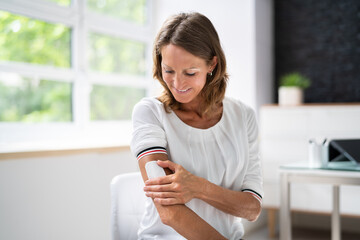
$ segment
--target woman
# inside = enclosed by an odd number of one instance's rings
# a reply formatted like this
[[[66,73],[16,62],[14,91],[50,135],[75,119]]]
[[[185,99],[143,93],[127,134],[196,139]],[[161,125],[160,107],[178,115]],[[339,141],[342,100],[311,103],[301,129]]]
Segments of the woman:
[[[181,13],[168,19],[161,28],[156,38],[153,51],[154,63],[154,77],[162,84],[164,91],[159,98],[146,98],[136,105],[133,112],[133,123],[134,129],[131,149],[138,159],[138,163],[145,183],[144,191],[148,197],[145,211],[138,234],[140,239],[240,239],[244,233],[241,218],[255,221],[261,212],[262,184],[260,163],[257,144],[257,125],[253,111],[242,103],[224,96],[228,77],[226,71],[226,60],[217,33],[209,19],[198,13]],[[167,175],[149,180],[144,165],[150,161],[157,161],[158,165],[165,169]]]

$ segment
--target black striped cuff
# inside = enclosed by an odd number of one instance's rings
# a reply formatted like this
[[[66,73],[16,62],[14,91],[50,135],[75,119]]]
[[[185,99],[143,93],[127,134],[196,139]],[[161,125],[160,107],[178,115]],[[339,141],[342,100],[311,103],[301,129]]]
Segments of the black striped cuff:
[[[139,160],[143,157],[149,155],[157,153],[160,153],[167,154],[166,149],[163,147],[156,146],[158,147],[154,147],[148,148],[146,149],[141,151],[141,152],[137,154],[137,160]]]
[[[243,189],[242,192],[247,192],[251,194],[261,203],[262,201],[262,196],[258,193],[255,191],[251,189]]]

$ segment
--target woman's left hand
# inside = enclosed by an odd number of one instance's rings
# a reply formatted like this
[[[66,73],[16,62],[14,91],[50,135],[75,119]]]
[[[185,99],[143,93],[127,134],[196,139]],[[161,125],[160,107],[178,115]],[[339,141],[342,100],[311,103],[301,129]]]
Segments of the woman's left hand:
[[[162,177],[155,178],[145,181],[145,185],[144,189],[146,196],[151,197],[155,200],[154,201],[162,205],[167,205],[184,204],[190,201],[191,199],[196,197],[200,190],[202,186],[200,178],[192,174],[180,165],[167,160],[168,161],[157,161],[158,165],[164,168],[168,168],[174,173],[169,175]]]

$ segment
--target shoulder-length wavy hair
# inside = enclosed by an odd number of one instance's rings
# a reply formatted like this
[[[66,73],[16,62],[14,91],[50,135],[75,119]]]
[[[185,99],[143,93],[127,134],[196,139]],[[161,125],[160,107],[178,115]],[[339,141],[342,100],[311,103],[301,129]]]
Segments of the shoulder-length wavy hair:
[[[202,109],[199,110],[201,114],[208,114],[217,106],[221,103],[224,98],[228,77],[226,70],[226,59],[220,43],[218,35],[213,25],[209,19],[200,13],[181,13],[171,17],[165,21],[158,34],[154,42],[153,53],[153,77],[157,79],[165,89],[159,99],[164,105],[166,111],[175,110],[180,109],[180,103],[176,101],[174,97],[163,79],[161,66],[162,58],[161,51],[164,46],[171,44],[181,47],[190,53],[205,60],[205,61],[210,66],[215,55],[217,58],[217,64],[213,71],[211,76],[207,75],[206,83],[200,94],[204,102]]]

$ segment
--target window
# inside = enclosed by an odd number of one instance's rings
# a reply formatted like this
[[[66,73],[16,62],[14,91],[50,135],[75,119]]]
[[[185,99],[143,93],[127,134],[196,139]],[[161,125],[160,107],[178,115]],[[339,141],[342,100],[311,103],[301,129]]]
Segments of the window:
[[[88,39],[88,50],[89,56],[88,61],[90,69],[95,71],[104,72],[112,72],[135,75],[145,75],[145,55],[146,45],[142,42],[112,37],[104,35],[94,33],[90,33]]]
[[[61,24],[54,24],[8,12],[0,11],[0,40],[2,44],[2,48],[0,54],[0,60],[5,61],[22,62],[68,68],[70,67],[70,47],[71,29]]]
[[[22,77],[15,73],[8,73],[2,72],[0,75],[0,95],[2,99],[0,103],[0,120],[4,122],[55,122],[59,121],[66,122],[72,120],[71,95],[72,86],[70,83],[48,80]]]
[[[2,71],[0,74],[0,92],[2,100],[0,103],[0,121],[19,122],[35,122],[72,121],[71,102],[71,83],[60,82],[34,76],[28,76],[22,75],[16,72],[6,72]],[[70,68],[70,44],[71,32],[70,28],[60,24],[53,24],[4,11],[0,11],[0,40],[2,47],[0,54],[0,61],[4,61],[52,66],[57,67]]]
[[[87,4],[90,9],[94,11],[114,17],[142,24],[146,23],[147,17],[147,12],[145,7],[146,1],[144,0],[87,0]]]
[[[5,150],[1,148],[1,141],[29,139],[29,135],[40,135],[45,139],[50,135],[45,132],[52,128],[51,134],[57,133],[66,138],[76,131],[80,137],[85,130],[106,134],[105,129],[115,129],[108,126],[112,125],[120,130],[124,128],[128,129],[133,106],[142,98],[148,95],[153,83],[148,80],[150,76],[152,36],[151,27],[151,11],[149,1],[142,0],[34,0],[19,0],[15,1],[6,1],[0,6],[0,152]]]

